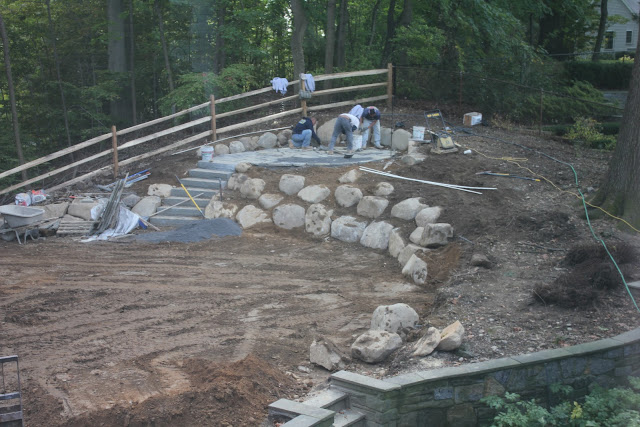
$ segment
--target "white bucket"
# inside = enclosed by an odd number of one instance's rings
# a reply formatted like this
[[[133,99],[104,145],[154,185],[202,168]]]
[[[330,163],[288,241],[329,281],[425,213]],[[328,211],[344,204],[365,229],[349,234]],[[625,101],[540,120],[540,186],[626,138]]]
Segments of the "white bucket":
[[[213,156],[214,148],[213,146],[202,146],[201,148],[201,152],[202,160],[205,161],[211,161]]]
[[[358,135],[354,134],[353,137],[353,150],[357,150],[361,148],[362,144],[362,135]]]
[[[412,139],[417,140],[424,140],[425,127],[417,126],[413,126],[413,134]]]

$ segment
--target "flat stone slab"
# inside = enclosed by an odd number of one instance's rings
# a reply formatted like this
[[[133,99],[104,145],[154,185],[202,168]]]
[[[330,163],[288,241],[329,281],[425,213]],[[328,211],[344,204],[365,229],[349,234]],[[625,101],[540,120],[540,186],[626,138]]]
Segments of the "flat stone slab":
[[[256,151],[252,151],[230,154],[225,154],[214,157],[212,162],[213,168],[220,166],[220,169],[231,170],[235,170],[235,166],[240,163],[245,162],[258,166],[265,167],[300,167],[311,166],[334,167],[343,166],[353,164],[361,164],[390,159],[395,152],[391,150],[368,149],[363,151],[354,153],[353,157],[346,159],[343,156],[346,149],[336,148],[334,155],[328,155],[327,151],[317,150],[304,150],[281,147]]]

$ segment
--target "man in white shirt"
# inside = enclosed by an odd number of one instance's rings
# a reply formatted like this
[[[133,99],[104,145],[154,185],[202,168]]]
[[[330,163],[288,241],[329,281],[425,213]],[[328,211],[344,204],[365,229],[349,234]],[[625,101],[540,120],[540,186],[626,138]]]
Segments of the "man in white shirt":
[[[334,148],[336,140],[342,132],[346,135],[347,145],[347,153],[345,154],[345,158],[349,158],[353,156],[353,132],[357,129],[360,124],[359,118],[351,114],[346,113],[340,115],[336,121],[330,143],[328,149],[328,154],[334,154]]]

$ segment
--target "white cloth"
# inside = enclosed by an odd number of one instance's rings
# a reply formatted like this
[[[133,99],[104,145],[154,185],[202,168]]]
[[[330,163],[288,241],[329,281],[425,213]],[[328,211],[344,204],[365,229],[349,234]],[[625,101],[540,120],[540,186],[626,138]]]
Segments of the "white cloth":
[[[305,88],[310,92],[316,91],[315,90],[315,82],[313,76],[310,74],[302,74],[301,77],[305,82]]]
[[[276,92],[281,92],[283,95],[286,94],[288,85],[288,80],[285,78],[274,77],[271,81],[272,87]]]
[[[342,114],[343,116],[347,116],[349,119],[351,123],[352,127],[358,128],[360,124],[360,121],[358,117],[350,113],[345,113],[347,114]]]
[[[350,114],[357,117],[358,119],[361,117],[364,110],[362,106],[359,104],[355,106],[349,111],[349,115]]]

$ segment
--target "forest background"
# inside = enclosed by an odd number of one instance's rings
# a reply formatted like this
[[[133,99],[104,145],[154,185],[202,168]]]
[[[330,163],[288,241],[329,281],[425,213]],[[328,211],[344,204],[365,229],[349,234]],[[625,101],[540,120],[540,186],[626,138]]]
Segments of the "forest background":
[[[350,0],[0,0],[0,19],[5,71],[0,74],[0,171],[110,131],[112,124],[121,129],[208,101],[211,94],[218,98],[270,85],[274,76],[295,80],[300,72],[318,74],[394,66],[394,93],[396,97],[458,103],[466,102],[489,116],[497,115],[521,123],[537,123],[543,103],[545,123],[573,123],[583,117],[611,117],[622,112],[607,105],[600,90],[571,63],[610,60],[604,74],[611,84],[627,88],[633,60],[626,54],[598,56],[608,22],[598,3],[590,0],[547,0],[535,2],[519,0],[374,0],[366,2]]]

